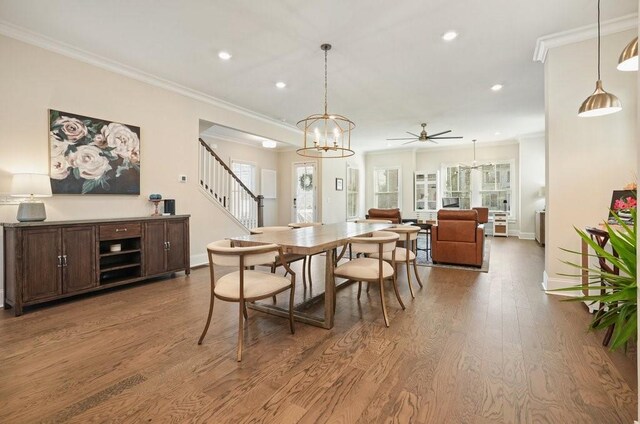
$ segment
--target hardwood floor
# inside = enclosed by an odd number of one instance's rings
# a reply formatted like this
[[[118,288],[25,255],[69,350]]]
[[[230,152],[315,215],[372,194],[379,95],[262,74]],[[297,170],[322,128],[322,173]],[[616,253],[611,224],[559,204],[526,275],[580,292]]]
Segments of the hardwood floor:
[[[412,302],[402,267],[398,284],[408,310],[402,312],[391,290],[386,290],[390,329],[384,326],[376,287],[356,302],[357,284],[338,292],[336,326],[330,331],[297,323],[295,336],[289,333],[287,321],[250,310],[242,364],[235,361],[238,305],[216,301],[211,328],[201,347],[196,343],[205,322],[209,299],[208,269],[197,269],[189,276],[136,286],[31,310],[16,319],[7,311],[0,311],[0,423],[62,422],[289,423],[341,422],[346,423],[632,423],[637,409],[636,353],[610,353],[601,346],[602,335],[584,332],[590,318],[582,304],[562,302],[541,292],[543,250],[533,242],[510,238],[492,240],[490,273],[419,267],[425,287],[417,290]],[[314,257],[314,286],[320,287],[324,259]],[[297,297],[304,296],[300,280]]]

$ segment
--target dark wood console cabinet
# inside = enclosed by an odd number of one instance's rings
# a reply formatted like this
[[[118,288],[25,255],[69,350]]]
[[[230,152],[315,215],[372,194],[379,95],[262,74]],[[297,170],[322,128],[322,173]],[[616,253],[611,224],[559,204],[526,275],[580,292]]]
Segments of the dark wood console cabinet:
[[[139,281],[149,278],[184,270],[186,274],[190,274],[189,231],[189,215],[81,221],[39,222],[2,224],[4,229],[4,307],[13,309],[15,317],[21,315],[24,307],[66,297]],[[119,245],[119,249],[112,249],[112,245]]]

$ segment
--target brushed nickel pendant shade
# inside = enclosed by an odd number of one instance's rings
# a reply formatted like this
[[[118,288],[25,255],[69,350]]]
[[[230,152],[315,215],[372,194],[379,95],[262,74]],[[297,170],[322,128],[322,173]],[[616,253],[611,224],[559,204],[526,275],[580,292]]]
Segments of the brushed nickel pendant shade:
[[[297,154],[301,156],[324,159],[325,158],[344,158],[356,154],[350,147],[350,136],[355,124],[349,119],[341,115],[333,114],[328,114],[327,99],[327,61],[328,51],[333,47],[329,44],[322,44],[321,49],[324,53],[324,113],[311,115],[296,124],[304,133],[304,143],[302,148],[297,149]]]
[[[603,89],[600,72],[600,52],[601,48],[600,19],[600,0],[598,0],[597,9],[597,69],[598,77],[595,90],[582,104],[579,109],[578,116],[581,117],[590,117],[608,115],[622,110],[622,105],[618,98],[614,95],[607,92]]]
[[[624,49],[621,54],[619,58],[619,62],[616,68],[621,71],[638,71],[639,68],[638,63],[638,37],[635,37]]]

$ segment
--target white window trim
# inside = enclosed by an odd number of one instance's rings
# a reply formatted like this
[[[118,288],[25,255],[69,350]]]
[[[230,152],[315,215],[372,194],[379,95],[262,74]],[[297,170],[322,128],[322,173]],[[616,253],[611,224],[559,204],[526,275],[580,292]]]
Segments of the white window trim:
[[[516,193],[516,181],[514,181],[516,172],[515,159],[490,160],[489,159],[482,162],[488,162],[493,165],[506,164],[510,164],[511,176],[510,187],[511,195],[511,203],[508,218],[510,221],[514,221],[517,216],[518,203],[515,199]],[[482,176],[477,173],[471,173],[470,190],[471,188],[471,203],[473,208],[474,200],[481,199],[481,193],[487,191],[485,190],[481,190]],[[442,181],[440,185],[440,196],[443,197],[446,185],[446,180],[447,176],[446,169],[450,167],[460,166],[460,163],[441,163],[441,175]],[[474,175],[478,175],[479,180],[477,184],[478,189],[475,191]],[[490,215],[498,210],[490,210]],[[489,191],[496,191],[494,190],[487,190]]]
[[[347,197],[346,202],[346,217],[347,221],[357,220],[360,216],[360,194],[361,190],[360,177],[360,168],[356,166],[353,166],[347,163],[346,186],[345,192]],[[349,191],[350,173],[349,171],[352,169],[358,171],[357,183],[358,185],[358,190],[354,192],[356,195],[356,199],[355,216],[349,216],[349,195],[351,192]]]
[[[375,176],[377,171],[382,170],[398,170],[398,203],[397,207],[402,209],[402,168],[399,166],[384,166],[380,167],[373,167],[373,176],[372,180],[373,186],[373,203],[375,208],[378,208],[378,201],[376,189],[376,180]],[[379,192],[383,194],[393,193],[394,192]]]
[[[233,165],[236,164],[249,165],[254,167],[253,180],[253,189],[252,187],[253,194],[258,195],[258,189],[260,181],[258,174],[260,170],[256,162],[249,161],[245,160],[239,160],[230,158],[229,161],[231,170],[233,171]]]

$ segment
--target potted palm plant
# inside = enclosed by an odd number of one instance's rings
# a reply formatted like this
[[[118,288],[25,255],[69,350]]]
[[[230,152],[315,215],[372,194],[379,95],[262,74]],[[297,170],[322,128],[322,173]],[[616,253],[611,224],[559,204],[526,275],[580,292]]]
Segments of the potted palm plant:
[[[588,289],[588,294],[566,300],[571,301],[584,301],[601,304],[599,310],[595,315],[589,326],[590,331],[608,328],[614,325],[610,349],[615,350],[626,345],[629,341],[637,339],[637,258],[636,254],[637,214],[635,207],[625,211],[624,218],[615,212],[611,214],[617,224],[612,225],[605,223],[606,229],[609,234],[611,247],[615,254],[603,248],[596,242],[585,231],[575,228],[579,235],[595,253],[591,256],[603,258],[613,266],[619,270],[619,274],[608,272],[598,268],[585,267],[567,260],[563,262],[573,267],[588,271],[590,280],[588,287],[580,285],[560,289],[556,291],[572,291]],[[563,249],[568,252],[580,254],[579,252]]]

